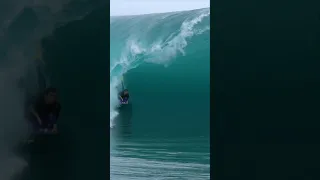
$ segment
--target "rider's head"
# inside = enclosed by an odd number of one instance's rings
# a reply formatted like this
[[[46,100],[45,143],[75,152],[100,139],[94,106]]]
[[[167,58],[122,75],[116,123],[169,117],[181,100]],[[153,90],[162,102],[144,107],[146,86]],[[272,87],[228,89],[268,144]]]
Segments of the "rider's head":
[[[45,90],[45,94],[44,95],[46,104],[54,104],[57,100],[57,92],[56,88],[51,87],[49,88],[48,88]]]
[[[128,90],[126,88],[123,92],[124,96],[125,95],[129,94]]]

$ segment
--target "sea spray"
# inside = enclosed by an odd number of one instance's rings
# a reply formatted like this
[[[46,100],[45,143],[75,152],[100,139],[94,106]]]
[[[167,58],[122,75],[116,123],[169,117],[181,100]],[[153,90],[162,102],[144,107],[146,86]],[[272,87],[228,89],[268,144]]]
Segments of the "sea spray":
[[[7,180],[20,173],[28,164],[22,157],[15,153],[16,148],[28,137],[30,130],[26,119],[25,118],[25,110],[26,92],[32,92],[32,84],[37,84],[36,79],[38,78],[31,73],[33,64],[27,61],[25,56],[18,49],[11,49],[8,53],[7,59],[8,57],[12,61],[5,61],[11,63],[4,65],[3,63],[0,72],[0,100],[0,130],[1,134],[0,147],[0,179]]]

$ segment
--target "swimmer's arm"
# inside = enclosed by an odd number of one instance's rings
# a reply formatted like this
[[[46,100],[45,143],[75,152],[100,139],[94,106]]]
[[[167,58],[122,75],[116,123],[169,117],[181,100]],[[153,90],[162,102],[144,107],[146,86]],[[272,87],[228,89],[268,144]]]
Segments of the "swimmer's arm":
[[[41,124],[42,124],[41,118],[40,118],[38,114],[35,110],[33,106],[31,106],[30,109],[31,112],[36,118],[40,125]]]
[[[57,124],[53,124],[53,127],[52,132],[56,133],[58,131],[57,128]]]

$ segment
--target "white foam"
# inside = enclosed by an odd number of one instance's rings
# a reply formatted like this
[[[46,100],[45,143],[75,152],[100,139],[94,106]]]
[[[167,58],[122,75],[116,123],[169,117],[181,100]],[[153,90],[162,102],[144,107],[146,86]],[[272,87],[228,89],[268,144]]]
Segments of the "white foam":
[[[32,90],[37,88],[37,80],[36,73],[30,73],[30,66],[34,67],[34,64],[29,62],[21,51],[14,49],[8,52],[8,56],[11,60],[7,66],[1,67],[0,72],[0,132],[1,136],[0,141],[0,179],[7,180],[18,174],[27,166],[27,162],[21,157],[13,153],[14,148],[20,143],[28,137],[29,131],[27,120],[25,118],[25,91],[31,92]],[[28,79],[27,74],[33,78]]]

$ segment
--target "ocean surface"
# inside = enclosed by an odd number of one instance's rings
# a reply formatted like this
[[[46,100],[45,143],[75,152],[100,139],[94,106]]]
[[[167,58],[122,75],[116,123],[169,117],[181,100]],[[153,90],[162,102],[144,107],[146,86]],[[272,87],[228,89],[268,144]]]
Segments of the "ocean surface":
[[[111,180],[158,180],[177,179],[204,180],[210,178],[210,72],[210,11],[208,7],[207,9],[133,16],[111,17],[110,28],[110,133],[110,172]],[[117,95],[122,88],[121,80],[130,93],[130,103],[119,107]]]

